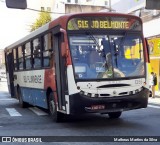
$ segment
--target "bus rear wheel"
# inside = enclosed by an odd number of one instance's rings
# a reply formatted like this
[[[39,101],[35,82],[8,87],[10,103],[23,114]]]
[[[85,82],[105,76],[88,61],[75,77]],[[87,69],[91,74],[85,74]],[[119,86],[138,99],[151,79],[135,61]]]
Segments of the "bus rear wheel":
[[[24,108],[28,107],[28,103],[24,102],[22,97],[21,88],[18,88],[18,95],[19,103],[22,108]]]
[[[109,113],[108,114],[109,118],[114,118],[112,119],[116,118],[119,118],[121,116],[122,112],[111,112]]]
[[[57,111],[57,105],[54,98],[53,93],[50,93],[48,103],[49,112],[52,119],[56,122],[61,122],[63,119],[63,115],[65,114],[61,114],[63,113]]]

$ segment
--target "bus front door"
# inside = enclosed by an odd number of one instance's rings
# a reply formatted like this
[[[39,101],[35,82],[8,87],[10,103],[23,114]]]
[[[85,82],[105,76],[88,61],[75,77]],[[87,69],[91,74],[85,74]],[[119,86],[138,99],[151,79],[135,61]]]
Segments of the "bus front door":
[[[8,84],[8,88],[11,95],[11,97],[15,98],[16,97],[14,91],[14,76],[13,72],[14,68],[13,58],[13,54],[11,53],[10,53],[6,55],[6,59],[7,63],[6,61],[7,67],[6,65],[7,69],[6,67],[7,72],[6,73],[8,76],[7,75],[8,79],[7,77]]]
[[[66,95],[68,91],[67,90],[67,76],[66,78],[67,72],[66,74],[67,69],[65,63],[66,65],[65,60],[65,58],[61,56],[61,45],[62,41],[61,36],[62,38],[61,33],[57,33],[59,34],[54,35],[53,39],[54,43],[55,55],[55,67],[56,79],[56,83],[57,89],[56,87],[58,98],[58,106],[60,110],[64,110],[61,108],[66,105],[65,102],[65,95]]]

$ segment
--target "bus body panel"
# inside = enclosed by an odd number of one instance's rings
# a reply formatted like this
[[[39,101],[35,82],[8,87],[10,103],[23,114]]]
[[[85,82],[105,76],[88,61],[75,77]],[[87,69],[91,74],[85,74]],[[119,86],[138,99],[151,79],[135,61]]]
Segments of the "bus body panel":
[[[53,70],[49,69],[45,69],[47,70],[39,70],[31,71],[15,72],[14,75],[16,78],[14,85],[15,85],[15,90],[17,90],[17,86],[19,86],[20,87],[23,99],[23,101],[33,105],[42,107],[46,109],[48,109],[47,95],[47,89],[50,87],[54,92],[55,88],[54,77],[53,77],[54,75]],[[52,85],[53,83],[54,85]]]
[[[148,96],[149,94],[148,89],[144,88],[143,90],[136,94],[127,96],[116,96],[99,98],[95,98],[89,97],[85,95],[81,95],[78,93],[70,96],[70,112],[71,114],[84,113],[104,113],[115,112],[131,110],[133,109],[146,108],[148,103]]]
[[[40,89],[44,89],[44,82],[45,70],[35,70],[33,71],[27,71],[15,72],[14,75],[16,77],[15,81],[15,85],[16,87],[18,83],[20,85],[18,86],[25,87]]]
[[[43,108],[48,109],[47,99],[46,95],[46,91],[44,90],[32,88],[26,87],[28,88],[22,87],[21,86],[21,91],[22,97],[24,102],[26,102],[35,106],[38,106]]]

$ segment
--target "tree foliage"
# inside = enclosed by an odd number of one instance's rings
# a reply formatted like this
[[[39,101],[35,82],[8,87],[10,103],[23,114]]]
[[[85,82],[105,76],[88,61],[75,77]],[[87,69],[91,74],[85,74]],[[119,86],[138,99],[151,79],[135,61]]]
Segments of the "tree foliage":
[[[40,18],[36,19],[35,23],[32,24],[30,28],[30,32],[31,32],[37,29],[47,23],[51,21],[51,17],[50,13],[46,12],[40,12],[39,17]]]

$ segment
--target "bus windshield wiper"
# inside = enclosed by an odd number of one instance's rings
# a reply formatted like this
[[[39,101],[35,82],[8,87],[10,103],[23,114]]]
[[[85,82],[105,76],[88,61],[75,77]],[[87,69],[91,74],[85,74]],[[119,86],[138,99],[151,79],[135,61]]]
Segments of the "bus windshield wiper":
[[[106,58],[105,52],[103,48],[103,50],[100,49],[101,47],[94,36],[90,33],[92,32],[88,32],[87,30],[86,35],[89,35],[91,39],[91,41],[92,39],[97,47],[99,53],[100,52],[101,53],[102,52],[103,53],[102,57]]]
[[[100,46],[96,39],[91,33],[87,31],[86,34],[90,36],[91,40],[93,40],[96,45],[98,49],[99,52],[100,50]]]
[[[126,32],[125,31],[124,36],[120,41],[118,45],[118,47],[122,46],[124,44],[126,37],[128,33]]]
[[[119,52],[119,50],[116,46],[115,40],[114,42],[114,55],[115,59],[114,57],[115,61],[116,67],[118,67],[118,59],[117,58],[119,54],[118,50]]]

